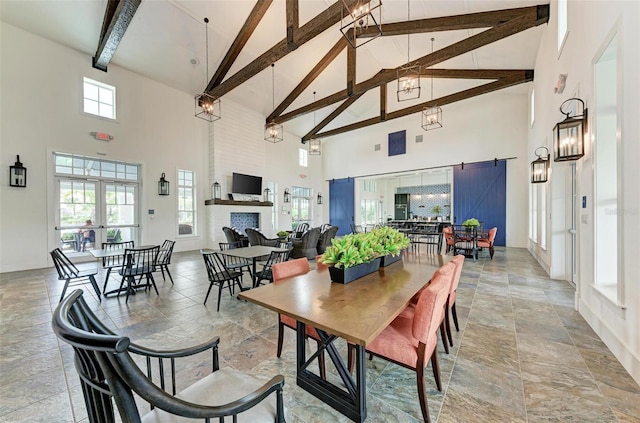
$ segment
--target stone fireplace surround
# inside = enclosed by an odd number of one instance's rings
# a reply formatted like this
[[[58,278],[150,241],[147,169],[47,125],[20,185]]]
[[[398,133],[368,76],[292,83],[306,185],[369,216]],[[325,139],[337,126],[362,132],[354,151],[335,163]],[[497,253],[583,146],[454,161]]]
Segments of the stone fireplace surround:
[[[247,214],[245,213],[257,214],[259,224],[258,226],[265,235],[270,238],[276,236],[272,224],[272,207],[268,206],[262,206],[250,204],[246,205],[233,205],[211,204],[207,201],[205,208],[208,229],[209,231],[207,238],[207,248],[218,249],[220,242],[227,242],[226,238],[222,230],[224,226],[232,227],[231,213]],[[245,228],[239,228],[242,232]]]

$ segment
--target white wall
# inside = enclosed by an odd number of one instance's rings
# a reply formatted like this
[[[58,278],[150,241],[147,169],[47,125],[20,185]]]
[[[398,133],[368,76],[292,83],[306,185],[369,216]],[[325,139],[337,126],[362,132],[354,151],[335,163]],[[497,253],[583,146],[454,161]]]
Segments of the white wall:
[[[503,158],[517,157],[507,161],[507,199],[506,246],[525,248],[527,244],[527,192],[529,160],[527,154],[527,139],[528,99],[520,86],[481,96],[443,107],[443,128],[425,133],[420,126],[420,114],[413,115],[343,134],[327,139],[324,151],[324,176],[328,179],[350,177],[442,166]],[[387,146],[388,133],[407,129],[407,154],[389,157]],[[424,139],[423,143],[415,143],[416,136],[422,134]],[[374,144],[381,144],[381,151],[374,151]]]
[[[586,146],[586,155],[576,163],[578,199],[586,196],[588,206],[579,209],[578,224],[578,251],[577,308],[636,381],[640,383],[640,286],[637,282],[637,260],[640,255],[640,245],[636,242],[640,235],[640,193],[637,182],[640,178],[640,142],[640,103],[637,98],[640,91],[640,50],[637,46],[640,42],[640,3],[633,1],[609,1],[605,2],[568,2],[568,19],[569,33],[561,53],[557,53],[556,3],[552,1],[550,21],[543,34],[535,68],[536,78],[534,82],[536,102],[535,111],[536,120],[529,132],[529,160],[533,160],[533,151],[545,139],[551,142],[551,132],[555,124],[563,118],[557,109],[564,100],[576,96],[582,99],[588,107],[595,105],[593,65],[612,31],[618,32],[618,54],[620,66],[619,108],[620,114],[620,155],[621,177],[618,181],[618,234],[621,239],[619,253],[622,259],[618,274],[618,297],[613,300],[602,294],[595,285],[594,258],[595,251],[594,218],[594,145],[597,141],[593,127],[589,129]],[[566,211],[561,192],[566,186],[567,164],[552,163],[551,184],[552,214],[535,218],[551,220],[558,231],[556,210]],[[553,270],[555,263],[563,263],[567,248],[559,237],[554,236],[548,251],[539,260],[549,261]],[[559,73],[568,74],[566,90],[562,95],[552,94]],[[593,106],[590,110],[589,125],[595,123]]]
[[[140,206],[143,244],[160,243],[165,239],[178,239],[175,251],[199,248],[202,244],[202,237],[177,238],[176,172],[178,168],[193,170],[201,183],[198,192],[198,203],[203,204],[207,178],[207,144],[205,123],[193,116],[193,97],[111,64],[106,73],[91,68],[91,57],[39,37],[2,22],[0,32],[2,57],[1,70],[1,157],[4,170],[14,162],[17,153],[28,170],[28,186],[24,189],[8,187],[8,172],[0,172],[1,213],[0,272],[48,266],[48,252],[57,246],[52,207],[55,182],[50,174],[51,152],[57,151],[131,162],[141,164]],[[117,87],[117,122],[86,115],[82,111],[82,81],[83,75]],[[163,197],[157,196],[157,181],[163,171],[171,183],[171,196]],[[115,138],[109,143],[96,141],[89,134],[92,130],[111,133]],[[203,213],[199,214],[197,224],[200,234],[205,233]],[[155,209],[155,217],[152,221],[145,212],[149,209]]]

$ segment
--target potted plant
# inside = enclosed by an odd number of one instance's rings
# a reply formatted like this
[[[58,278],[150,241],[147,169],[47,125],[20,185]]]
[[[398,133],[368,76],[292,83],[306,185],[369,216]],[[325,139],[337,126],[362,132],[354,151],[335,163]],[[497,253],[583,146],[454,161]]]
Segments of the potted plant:
[[[349,234],[339,239],[335,238],[332,241],[332,245],[327,248],[321,258],[319,259],[321,263],[328,265],[332,281],[346,284],[367,274],[375,272],[379,267],[380,261],[380,256],[384,254],[384,249],[373,233],[358,233],[356,234]]]
[[[278,231],[277,234],[278,238],[282,239],[286,239],[288,237],[289,233],[288,231]]]
[[[434,205],[430,211],[436,215],[436,218],[439,217],[442,212],[442,206],[438,205]]]
[[[396,229],[389,227],[381,227],[373,230],[371,234],[375,236],[377,242],[381,245],[383,253],[381,257],[381,262],[380,266],[384,267],[401,259],[401,252],[410,246],[410,239],[404,234]]]
[[[469,228],[472,227],[479,227],[480,225],[479,221],[475,218],[471,218],[466,220],[461,224],[464,226]]]

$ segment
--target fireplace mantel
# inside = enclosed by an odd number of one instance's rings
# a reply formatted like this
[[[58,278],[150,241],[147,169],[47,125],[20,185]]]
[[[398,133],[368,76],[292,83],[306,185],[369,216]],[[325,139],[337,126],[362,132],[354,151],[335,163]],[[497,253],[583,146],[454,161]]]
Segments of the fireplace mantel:
[[[269,207],[274,206],[272,202],[248,201],[225,200],[219,199],[213,200],[205,200],[205,205],[219,205],[242,206],[260,206]]]

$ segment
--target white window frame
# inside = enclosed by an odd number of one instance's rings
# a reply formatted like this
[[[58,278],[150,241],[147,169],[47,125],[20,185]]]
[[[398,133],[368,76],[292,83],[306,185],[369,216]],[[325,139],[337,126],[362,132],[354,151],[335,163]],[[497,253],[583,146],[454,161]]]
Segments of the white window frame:
[[[83,112],[89,115],[111,120],[116,120],[117,115],[116,112],[116,87],[85,77],[83,77]],[[98,91],[98,95],[97,99],[92,97],[87,97],[87,85],[96,87]],[[94,102],[98,104],[98,113],[87,110],[86,103],[88,101]],[[103,108],[106,109],[111,108],[111,113],[102,113]],[[107,101],[106,95],[110,93],[110,97],[111,104]]]
[[[560,55],[562,51],[568,35],[568,0],[557,0],[557,41],[558,55]]]
[[[536,90],[532,89],[530,97],[530,125],[532,128],[535,122],[535,91]]]
[[[177,201],[176,199],[177,213],[176,232],[178,237],[190,237],[197,236],[197,217],[198,213],[197,206],[198,205],[197,198],[197,180],[195,171],[184,169],[178,169],[176,173],[177,189],[176,193]],[[192,232],[189,234],[180,234],[179,229],[179,225],[181,224],[180,213],[192,213],[192,222],[191,220]],[[186,196],[181,194],[181,190],[191,190],[192,200],[191,208],[187,208]],[[192,177],[191,181],[192,181],[191,185],[185,184],[186,178],[181,176],[181,173],[190,173]]]
[[[294,229],[301,223],[305,222],[312,226],[313,210],[313,194],[311,189],[307,187],[292,186],[291,194],[291,198],[292,210],[294,204],[297,204],[298,212],[297,218],[294,217],[293,212],[291,215],[291,219],[292,229]],[[308,219],[300,219],[302,207],[301,208],[302,200],[306,200],[308,207]],[[297,222],[298,225],[293,226]]]
[[[305,149],[301,149],[303,148],[299,149],[299,166],[304,167],[308,167],[308,151]]]

